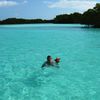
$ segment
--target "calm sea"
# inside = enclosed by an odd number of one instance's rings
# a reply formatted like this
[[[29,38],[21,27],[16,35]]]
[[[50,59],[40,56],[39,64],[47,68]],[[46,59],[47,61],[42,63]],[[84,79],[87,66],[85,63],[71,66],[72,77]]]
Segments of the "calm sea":
[[[64,25],[66,24],[33,24],[35,25],[29,24],[31,25],[8,25],[0,26],[0,100],[100,100],[100,29],[89,28],[85,28],[84,26],[76,24],[72,25],[73,24]],[[46,68],[42,71],[41,66],[46,59],[47,55],[51,55],[54,60],[57,56],[61,58],[61,63],[60,61],[59,65],[60,68],[50,67],[52,68]]]

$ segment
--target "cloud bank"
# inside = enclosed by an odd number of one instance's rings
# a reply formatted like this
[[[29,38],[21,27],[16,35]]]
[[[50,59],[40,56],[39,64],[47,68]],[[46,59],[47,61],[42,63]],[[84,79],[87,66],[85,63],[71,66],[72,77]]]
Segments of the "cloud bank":
[[[2,0],[1,2],[0,0],[0,7],[5,7],[10,6],[14,6],[18,4],[17,2],[13,1]]]
[[[56,2],[51,2],[47,3],[48,7],[51,8],[61,8],[65,9],[66,8],[70,9],[83,11],[89,9],[89,8],[93,8],[97,2],[96,0],[59,0]]]
[[[8,0],[10,1],[6,0],[0,0],[0,7],[8,7],[15,6],[21,4],[25,4],[29,2],[27,0],[23,0],[23,1],[19,3],[19,2]]]

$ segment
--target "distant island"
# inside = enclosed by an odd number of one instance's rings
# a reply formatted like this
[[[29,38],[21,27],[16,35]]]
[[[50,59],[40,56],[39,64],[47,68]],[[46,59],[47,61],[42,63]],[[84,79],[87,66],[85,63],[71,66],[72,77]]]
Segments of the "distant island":
[[[47,23],[62,24],[82,24],[86,25],[90,27],[95,27],[100,28],[100,3],[97,3],[95,7],[93,9],[89,9],[82,14],[77,12],[69,14],[66,14],[58,15],[53,19],[49,20],[37,19],[29,19],[15,18],[10,18],[3,20],[0,21],[0,25],[9,24],[33,24],[37,23],[35,24],[40,23]]]

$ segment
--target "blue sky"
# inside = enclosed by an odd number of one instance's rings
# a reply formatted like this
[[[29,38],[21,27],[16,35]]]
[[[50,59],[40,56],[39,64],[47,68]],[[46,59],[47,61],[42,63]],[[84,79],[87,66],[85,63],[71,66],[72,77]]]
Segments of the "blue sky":
[[[67,13],[80,12],[82,13],[83,12],[90,8],[93,8],[94,7],[96,3],[100,3],[100,0],[0,0],[0,19],[5,19],[10,17],[25,18],[35,18],[50,19],[54,18],[56,15],[61,14]]]

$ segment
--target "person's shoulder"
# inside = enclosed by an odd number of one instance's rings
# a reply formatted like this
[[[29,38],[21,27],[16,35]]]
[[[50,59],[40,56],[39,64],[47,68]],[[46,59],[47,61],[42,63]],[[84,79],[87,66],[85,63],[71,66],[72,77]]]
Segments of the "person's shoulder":
[[[47,62],[46,60],[42,65],[42,67],[46,66]]]

